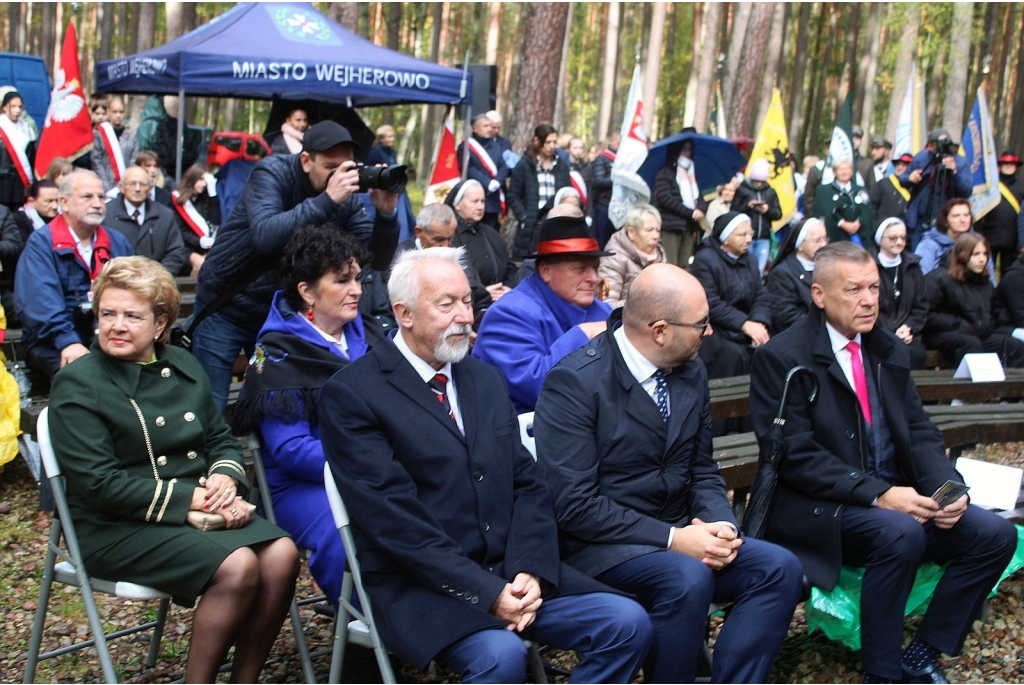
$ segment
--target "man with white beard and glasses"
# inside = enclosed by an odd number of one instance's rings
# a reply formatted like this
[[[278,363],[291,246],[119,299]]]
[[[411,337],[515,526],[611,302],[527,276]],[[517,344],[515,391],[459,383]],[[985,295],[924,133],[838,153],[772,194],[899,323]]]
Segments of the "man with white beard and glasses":
[[[437,248],[404,252],[394,263],[388,287],[399,332],[335,375],[324,387],[321,400],[321,432],[325,455],[351,516],[365,584],[385,642],[391,651],[419,669],[436,659],[466,682],[525,682],[527,657],[522,638],[579,651],[583,657],[572,674],[571,682],[630,682],[649,648],[652,624],[641,606],[559,562],[557,534],[551,496],[532,457],[520,443],[516,416],[499,371],[467,356],[473,318],[471,289],[463,270],[462,248]]]

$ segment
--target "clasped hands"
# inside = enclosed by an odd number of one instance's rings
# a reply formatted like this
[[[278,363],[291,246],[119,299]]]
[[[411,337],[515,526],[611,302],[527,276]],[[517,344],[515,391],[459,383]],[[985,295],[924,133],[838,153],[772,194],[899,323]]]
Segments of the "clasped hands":
[[[205,487],[198,487],[194,489],[190,509],[207,513],[216,513],[222,515],[225,519],[227,529],[240,528],[246,526],[249,521],[249,510],[242,497],[237,495],[237,483],[232,477],[222,474],[213,474],[207,480]]]
[[[721,570],[735,559],[739,548],[743,542],[732,527],[725,523],[706,523],[695,517],[689,526],[674,528],[670,550],[698,559],[712,570]]]
[[[937,527],[943,529],[950,529],[958,522],[967,509],[968,503],[967,495],[962,496],[959,500],[940,509],[934,499],[920,495],[914,488],[897,486],[889,489],[877,498],[877,506],[884,509],[904,512],[914,517],[917,522],[923,524],[932,519]]]
[[[537,577],[527,573],[518,573],[512,583],[507,583],[501,593],[492,605],[490,614],[505,622],[507,631],[521,632],[535,620],[537,611],[542,603],[540,582]]]

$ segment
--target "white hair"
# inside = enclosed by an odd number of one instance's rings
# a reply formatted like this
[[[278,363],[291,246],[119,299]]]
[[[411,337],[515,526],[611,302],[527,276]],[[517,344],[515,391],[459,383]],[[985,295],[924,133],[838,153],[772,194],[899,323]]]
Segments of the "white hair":
[[[491,110],[486,113],[486,117],[494,123],[500,124],[503,120],[499,112],[495,110]]]
[[[445,204],[441,203],[433,203],[435,204],[426,205],[421,209],[416,219],[416,225],[422,229],[431,233],[440,226],[446,226],[455,221],[456,217],[452,208]]]
[[[96,173],[90,170],[80,168],[76,168],[62,178],[59,187],[59,197],[70,198],[74,190],[75,183],[84,177],[88,177],[93,179],[102,184],[102,181]]]
[[[434,247],[421,250],[408,250],[399,255],[392,266],[390,278],[388,282],[388,292],[392,305],[402,303],[411,310],[416,309],[421,288],[420,277],[416,270],[416,266],[423,262],[431,261],[446,262],[456,265],[461,269],[465,269],[465,249],[461,247]]]

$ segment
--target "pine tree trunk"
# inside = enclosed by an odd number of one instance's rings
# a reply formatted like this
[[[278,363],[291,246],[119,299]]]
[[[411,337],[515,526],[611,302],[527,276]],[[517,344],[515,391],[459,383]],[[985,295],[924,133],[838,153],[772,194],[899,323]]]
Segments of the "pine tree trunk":
[[[880,46],[882,9],[882,3],[871,3],[866,26],[866,48],[862,52],[858,67],[854,93],[854,119],[861,122],[866,134],[871,135],[874,131],[874,118],[871,106],[865,106],[866,102],[873,101],[872,92],[874,88],[874,79],[877,72],[877,63]]]
[[[723,16],[723,4],[716,2],[709,2],[704,20],[706,28],[704,32],[704,42],[700,49],[697,80],[696,99],[692,125],[703,134],[707,129],[708,117],[714,96],[716,79],[716,69],[718,57],[718,39]]]
[[[353,2],[331,2],[329,17],[353,33],[358,33],[359,15],[359,3]]]
[[[730,136],[750,136],[754,125],[754,119],[759,102],[759,96],[761,81],[760,76],[772,28],[776,4],[769,2],[756,3],[749,18],[740,61],[740,66],[733,85],[733,92],[728,123]]]
[[[899,112],[909,79],[911,68],[911,64],[917,53],[917,42],[922,9],[918,3],[909,3],[902,6],[907,16],[907,21],[900,35],[892,92],[886,126],[886,138],[894,140]],[[969,38],[969,31],[965,35]]]
[[[139,3],[133,7],[133,12],[138,18],[138,28],[136,34],[137,43],[136,51],[140,52],[153,48],[156,19],[156,3]],[[134,97],[132,105],[132,113],[131,117],[134,122],[140,122],[146,99],[145,97]],[[173,160],[160,160],[164,165],[173,166]],[[178,116],[176,112],[167,113],[173,117]]]
[[[387,27],[387,47],[392,50],[399,51],[399,40],[401,24],[402,8],[403,3],[399,2],[388,2]]]
[[[42,22],[40,35],[39,52],[45,63],[52,80],[56,70],[54,58],[56,30],[56,19],[57,3],[41,3]]]
[[[1016,52],[1015,88],[1014,89],[1013,106],[1011,110],[1013,120],[1010,129],[1009,148],[1013,150],[1021,150],[1024,146],[1024,27],[1018,31],[1018,40]]]
[[[603,72],[601,84],[601,96],[599,108],[597,135],[598,141],[606,140],[610,130],[615,88],[616,67],[618,60],[619,22],[621,7],[617,0],[612,0],[608,5],[608,11],[606,29],[604,33],[604,51]]]
[[[992,64],[992,71],[995,81],[991,94],[992,98],[990,105],[992,119],[994,124],[997,147],[1001,142],[1005,148],[1005,136],[1002,135],[1003,125],[1002,115],[1004,111],[1003,104],[1005,69],[1008,58],[1010,39],[1013,29],[1011,21],[1014,6],[1007,2],[1000,12],[1000,18],[998,32],[998,41]]]
[[[487,36],[487,42],[485,62],[488,64],[497,64],[500,33],[500,28],[503,4],[498,2],[489,3],[489,16]]]
[[[756,131],[766,114],[771,102],[773,90],[777,81],[782,79],[779,73],[780,58],[785,37],[786,19],[788,4],[783,2],[777,2],[772,16],[769,40],[761,81],[760,92],[756,117],[753,122]]]
[[[940,46],[932,67],[931,76],[926,94],[926,120],[931,123],[938,123],[941,101],[942,87],[945,80],[945,72],[948,47],[948,42],[944,41]]]
[[[563,131],[563,126],[565,115],[565,103],[567,99],[567,69],[570,50],[570,43],[575,6],[575,2],[568,2],[566,26],[560,53],[559,67],[555,103],[555,107],[552,124],[558,131]]]
[[[21,11],[23,3],[17,2],[7,3],[8,15],[8,49],[15,52],[24,52],[23,45],[23,34],[24,25],[21,19]]]
[[[174,2],[168,1],[164,3],[166,20],[166,35],[165,42],[170,42],[183,34],[183,20],[184,2]]]
[[[838,9],[834,6],[828,8],[829,20],[829,27],[828,36],[820,56],[816,61],[818,81],[815,90],[815,96],[809,133],[808,149],[814,154],[818,151],[821,134],[821,119],[827,96],[826,84],[829,71],[828,67],[832,52],[832,48],[835,44],[838,33]]]
[[[733,98],[737,80],[741,72],[747,72],[746,65],[742,64],[741,58],[743,53],[748,26],[753,9],[754,3],[749,2],[734,3],[734,13],[728,46],[726,62],[726,72],[722,89],[725,112],[732,112]],[[733,127],[733,121],[727,121],[731,133]]]
[[[98,61],[109,60],[112,56],[112,40],[114,32],[114,22],[116,10],[115,4],[111,3],[99,3],[100,19]]]
[[[433,154],[434,139],[439,126],[438,117],[434,112],[434,107],[424,104],[421,109],[421,133],[417,168],[423,170],[424,174],[428,173],[430,162],[429,155]],[[437,64],[445,21],[444,19],[448,3],[435,2],[432,9],[431,38],[428,61]],[[424,184],[428,181],[424,178]]]
[[[974,3],[954,3],[953,24],[954,29],[949,44],[949,66],[947,71],[946,88],[943,106],[942,120],[943,128],[947,129],[953,139],[958,140],[963,130],[964,122],[964,104],[967,94],[970,41],[971,33],[969,29],[973,16]]]
[[[568,5],[551,3],[531,3],[527,10],[525,34],[528,38],[521,46],[521,62],[517,103],[509,131],[509,137],[515,150],[523,148],[530,142],[534,126],[544,122],[550,122],[554,114],[554,96],[557,91],[559,66],[568,16]]]
[[[667,4],[663,2],[655,2],[647,41],[648,51],[644,73],[643,96],[644,105],[643,112],[644,130],[648,133],[648,140],[655,140],[657,132],[654,125],[656,121],[655,115],[658,103],[658,84],[660,76]]]
[[[788,135],[791,151],[800,158],[804,155],[803,136],[803,117],[805,98],[805,76],[809,50],[808,31],[813,3],[805,2],[801,4],[798,28],[794,46],[794,64],[792,80],[792,84],[790,88],[791,96],[789,112],[789,130]]]
[[[683,127],[692,126],[693,119],[695,114],[698,78],[698,66],[700,58],[700,50],[707,27],[706,18],[704,14],[704,3],[693,3],[693,12],[691,49],[688,78],[683,110]],[[670,57],[674,54],[675,42],[676,24],[679,20],[682,9],[676,9],[676,3],[669,5],[673,15],[666,47],[666,55]],[[666,131],[670,130],[669,123],[672,113],[666,109],[664,127]]]
[[[861,7],[859,3],[852,3],[847,6],[851,14],[849,18],[845,40],[845,50],[843,60],[843,69],[837,94],[837,100],[841,102],[845,99],[847,93],[856,80],[858,46],[860,30],[860,15]],[[855,124],[859,124],[859,119],[855,119]]]

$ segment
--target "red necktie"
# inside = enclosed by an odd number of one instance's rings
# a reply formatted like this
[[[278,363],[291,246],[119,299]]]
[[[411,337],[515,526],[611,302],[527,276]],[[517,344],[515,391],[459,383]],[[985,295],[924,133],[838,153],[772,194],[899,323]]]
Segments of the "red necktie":
[[[851,358],[852,373],[854,381],[854,389],[864,417],[868,425],[872,425],[872,421],[869,397],[863,363],[860,352],[860,346],[855,342],[851,342],[847,344],[846,349],[850,352]]]
[[[427,383],[431,390],[434,392],[438,402],[442,404],[452,420],[458,425],[446,393],[446,387],[448,380],[446,375],[438,373]]]

